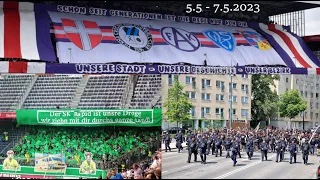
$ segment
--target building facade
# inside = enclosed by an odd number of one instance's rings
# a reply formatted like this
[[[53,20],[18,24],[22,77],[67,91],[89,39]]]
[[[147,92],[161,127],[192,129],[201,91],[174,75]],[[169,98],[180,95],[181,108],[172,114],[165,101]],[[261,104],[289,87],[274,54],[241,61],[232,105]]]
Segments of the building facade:
[[[218,127],[224,127],[227,125],[230,118],[230,86],[232,86],[232,111],[233,111],[232,122],[244,122],[249,123],[251,116],[251,76],[245,75],[232,76],[232,85],[230,83],[231,79],[229,75],[178,75],[178,80],[185,86],[184,90],[195,107],[191,109],[190,114],[192,121],[179,124],[175,123],[171,124],[166,121],[166,117],[163,116],[164,121],[162,127],[164,129],[168,129],[171,127],[180,127],[187,128],[189,127],[197,129],[201,128]],[[172,86],[175,75],[162,75],[163,98],[162,99],[164,103],[168,95],[168,89]],[[163,106],[163,114],[166,110]]]
[[[307,101],[307,109],[304,113],[305,129],[313,127],[320,125],[319,116],[320,111],[319,107],[320,99],[319,100],[320,92],[320,75],[281,75],[279,81],[275,81],[275,87],[274,89],[277,93],[279,95],[289,90],[293,89],[297,89],[300,93],[303,98]],[[285,118],[279,118],[279,122],[273,122],[273,125],[276,125],[280,127],[290,127],[299,129],[303,129],[303,113],[292,120],[290,124],[289,119]]]

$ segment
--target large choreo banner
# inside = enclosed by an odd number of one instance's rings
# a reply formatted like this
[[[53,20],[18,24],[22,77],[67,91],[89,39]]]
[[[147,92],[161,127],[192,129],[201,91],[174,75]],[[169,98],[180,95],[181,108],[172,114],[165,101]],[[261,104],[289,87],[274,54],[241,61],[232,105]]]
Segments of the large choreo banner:
[[[61,126],[131,126],[142,127],[161,126],[162,116],[162,109],[125,109],[99,110],[82,110],[77,110],[17,110],[16,115],[18,124],[25,125],[38,125]]]
[[[135,19],[119,17],[101,16],[73,14],[49,11],[54,27],[54,31],[57,43],[57,52],[61,63],[99,63],[122,62],[130,63],[141,62],[174,64],[177,63],[189,63],[195,65],[203,65],[206,58],[208,65],[217,66],[229,66],[238,64],[239,66],[255,64],[256,65],[286,65],[280,56],[272,47],[269,42],[252,28],[242,27],[232,27],[220,25],[186,23],[163,20],[155,20]]]
[[[40,9],[41,7],[37,4],[26,2],[4,1],[0,1],[0,58],[15,58],[33,60],[41,60],[51,62],[55,62],[56,58],[53,47],[50,37],[50,19],[48,14]]]

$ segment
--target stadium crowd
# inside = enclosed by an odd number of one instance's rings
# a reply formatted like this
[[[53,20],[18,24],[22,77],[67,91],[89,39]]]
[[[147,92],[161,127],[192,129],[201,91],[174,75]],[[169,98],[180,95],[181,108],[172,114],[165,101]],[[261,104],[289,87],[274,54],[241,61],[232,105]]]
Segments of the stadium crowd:
[[[67,165],[70,167],[78,167],[85,158],[85,152],[92,152],[92,159],[96,162],[100,162],[100,168],[106,169],[119,164],[125,164],[128,166],[142,158],[147,157],[153,150],[158,148],[157,145],[160,144],[160,133],[159,128],[146,128],[124,127],[58,127],[36,126],[29,126],[27,132],[28,132],[13,149],[16,158],[25,159],[27,163],[30,163],[30,159],[35,158],[35,153],[54,154],[65,154]]]
[[[149,159],[146,161],[141,162],[140,164],[136,163],[133,164],[131,168],[124,168],[118,171],[115,169],[110,170],[107,174],[107,179],[161,179],[161,167],[162,161],[161,150],[160,150],[156,152],[156,153],[153,157],[153,159]]]

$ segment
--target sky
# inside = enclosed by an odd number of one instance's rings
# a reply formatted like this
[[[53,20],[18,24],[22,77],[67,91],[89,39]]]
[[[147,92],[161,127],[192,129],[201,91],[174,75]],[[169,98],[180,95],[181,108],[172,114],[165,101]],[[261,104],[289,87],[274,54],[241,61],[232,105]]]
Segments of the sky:
[[[315,8],[311,9],[305,10],[305,34],[306,36],[311,35],[320,35],[320,8]]]

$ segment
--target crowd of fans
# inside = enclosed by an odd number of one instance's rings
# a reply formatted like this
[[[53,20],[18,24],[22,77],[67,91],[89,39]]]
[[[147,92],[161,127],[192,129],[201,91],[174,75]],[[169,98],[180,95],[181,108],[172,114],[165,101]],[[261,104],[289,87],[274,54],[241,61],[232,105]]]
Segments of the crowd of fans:
[[[162,161],[161,150],[158,150],[154,156],[153,154],[153,159],[149,159],[140,163],[141,164],[135,163],[133,164],[131,168],[125,168],[120,170],[112,169],[111,170],[107,172],[107,179],[161,179],[161,167]]]
[[[147,157],[148,153],[159,145],[155,142],[160,142],[160,132],[159,128],[145,128],[123,127],[58,127],[36,126],[30,126],[27,135],[22,138],[21,140],[13,149],[16,158],[26,159],[28,163],[35,155],[35,153],[54,154],[65,154],[67,165],[73,167],[78,167],[85,158],[84,153],[87,152],[91,152],[93,160],[99,164],[101,164],[100,168],[108,168],[106,164],[107,162],[118,162],[118,164],[124,161],[129,166],[128,157]],[[131,159],[131,161],[137,161],[137,159]],[[110,166],[115,165],[114,163]]]

